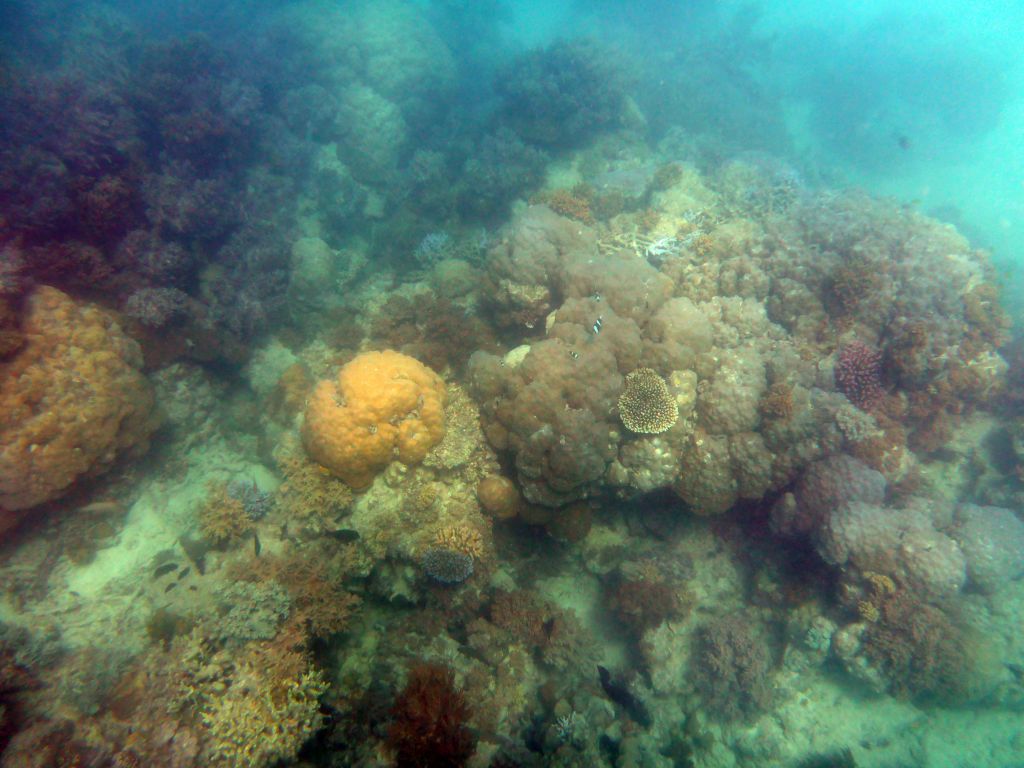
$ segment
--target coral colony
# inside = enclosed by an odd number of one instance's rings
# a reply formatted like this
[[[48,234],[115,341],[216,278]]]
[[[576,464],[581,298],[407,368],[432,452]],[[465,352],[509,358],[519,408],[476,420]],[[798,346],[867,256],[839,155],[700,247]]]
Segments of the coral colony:
[[[660,109],[646,97],[651,65],[597,39],[568,39],[517,52],[501,36],[500,15],[464,4],[361,0],[349,4],[273,3],[243,23],[228,4],[215,34],[154,34],[122,9],[90,6],[52,30],[30,3],[5,57],[0,166],[0,767],[178,768],[407,767],[909,765],[964,738],[994,766],[1011,766],[1022,744],[998,725],[1017,716],[1024,693],[1024,363],[986,255],[952,225],[866,193],[810,185],[813,168],[792,168],[747,139],[773,137],[775,113],[728,112],[734,129],[712,134],[714,98]]]

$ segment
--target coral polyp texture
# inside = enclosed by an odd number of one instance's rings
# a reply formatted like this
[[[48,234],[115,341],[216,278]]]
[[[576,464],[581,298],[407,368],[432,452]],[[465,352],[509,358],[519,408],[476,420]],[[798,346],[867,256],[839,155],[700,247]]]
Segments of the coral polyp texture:
[[[63,495],[81,478],[95,476],[107,471],[121,455],[140,454],[147,449],[149,437],[158,424],[152,387],[141,372],[142,355],[137,343],[126,336],[110,313],[93,305],[80,303],[54,288],[39,287],[27,299],[21,327],[26,342],[12,359],[0,365],[0,510],[24,510]]]
[[[650,368],[643,368],[630,372],[625,378],[623,391],[618,400],[618,411],[623,424],[632,432],[643,434],[659,434],[666,431],[674,425],[678,418],[678,407],[668,388],[665,380]]]
[[[445,432],[444,410],[447,399],[445,383],[437,374],[413,358],[391,351],[363,353],[343,366],[336,378],[320,381],[314,389],[307,404],[302,429],[303,444],[311,457],[355,489],[366,488],[378,473],[394,460],[410,466],[421,462],[429,450],[440,442]]]

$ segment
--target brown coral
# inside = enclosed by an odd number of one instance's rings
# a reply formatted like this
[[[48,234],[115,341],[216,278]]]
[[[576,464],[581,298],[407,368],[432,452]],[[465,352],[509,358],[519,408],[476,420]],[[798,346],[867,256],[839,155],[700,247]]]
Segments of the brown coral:
[[[248,533],[254,529],[253,521],[246,512],[242,501],[230,495],[227,483],[212,483],[208,489],[208,493],[198,512],[200,530],[204,538],[216,544],[220,544]]]
[[[80,304],[56,289],[41,286],[27,300],[21,328],[26,342],[10,361],[0,365],[0,507],[9,510],[23,510],[64,494],[78,478],[97,475],[109,469],[120,455],[145,451],[150,434],[158,424],[151,386],[141,373],[142,355],[138,345],[126,336],[109,313],[93,305]]]

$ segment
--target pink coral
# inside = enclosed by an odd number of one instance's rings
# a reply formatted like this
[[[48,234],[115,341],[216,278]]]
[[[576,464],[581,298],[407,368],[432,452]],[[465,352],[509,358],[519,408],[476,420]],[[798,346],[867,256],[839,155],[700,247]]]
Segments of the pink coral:
[[[839,353],[834,372],[836,387],[857,407],[866,409],[877,403],[884,393],[881,378],[881,353],[859,341],[855,340],[844,346]]]

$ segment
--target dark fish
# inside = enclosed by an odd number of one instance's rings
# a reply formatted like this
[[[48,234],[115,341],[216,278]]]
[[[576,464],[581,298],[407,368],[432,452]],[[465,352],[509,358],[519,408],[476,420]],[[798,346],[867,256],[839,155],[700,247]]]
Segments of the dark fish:
[[[191,567],[185,567],[178,575],[178,581],[180,581],[186,577],[191,571]]]
[[[152,579],[157,579],[177,569],[179,564],[171,562],[158,566],[154,571]]]
[[[254,554],[258,557],[261,553],[262,547],[257,533],[254,532],[254,539],[253,537],[254,545]]]
[[[651,724],[651,718],[646,706],[635,696],[630,692],[625,684],[614,680],[607,669],[600,665],[597,667],[602,687],[609,698],[624,709],[631,719],[644,728],[649,728]]]
[[[179,538],[179,543],[186,554],[195,566],[200,575],[205,575],[205,555],[211,546],[202,539],[195,539],[184,535]]]
[[[912,147],[912,143],[909,137],[900,133],[896,138],[897,143],[901,150],[907,151]]]
[[[341,542],[346,543],[358,540],[360,537],[357,531],[346,529],[336,529],[338,530],[325,531],[326,535]]]
[[[177,586],[178,582],[175,581],[170,583],[165,587],[165,593],[167,593]]]

